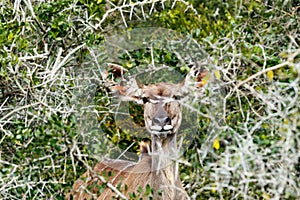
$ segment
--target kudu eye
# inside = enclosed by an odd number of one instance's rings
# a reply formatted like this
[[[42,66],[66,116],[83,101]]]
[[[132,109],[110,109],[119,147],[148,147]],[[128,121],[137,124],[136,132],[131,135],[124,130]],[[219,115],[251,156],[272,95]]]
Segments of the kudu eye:
[[[149,98],[147,97],[142,97],[142,100],[144,104],[148,102],[149,102]]]
[[[179,95],[175,95],[173,98],[176,100],[180,100],[181,98],[181,96]]]

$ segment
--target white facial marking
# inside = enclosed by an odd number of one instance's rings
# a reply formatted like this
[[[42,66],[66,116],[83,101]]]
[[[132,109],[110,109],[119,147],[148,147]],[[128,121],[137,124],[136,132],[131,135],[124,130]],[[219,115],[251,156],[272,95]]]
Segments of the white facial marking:
[[[162,128],[165,130],[169,130],[173,129],[173,126],[171,125],[166,125]]]
[[[161,131],[162,129],[162,127],[160,126],[151,126],[151,130],[157,131]]]
[[[156,104],[160,102],[157,100],[150,99],[150,101],[149,99],[150,103]]]

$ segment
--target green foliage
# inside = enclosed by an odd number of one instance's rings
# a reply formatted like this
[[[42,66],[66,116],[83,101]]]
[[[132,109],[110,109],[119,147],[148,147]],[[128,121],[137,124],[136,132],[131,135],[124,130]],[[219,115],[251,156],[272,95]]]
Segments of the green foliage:
[[[10,178],[17,177],[22,174],[22,177],[18,178],[17,183],[21,185],[19,187],[11,188],[12,187],[11,183],[4,186],[2,195],[8,194],[12,195],[16,198],[22,198],[22,194],[26,193],[28,189],[25,182],[36,182],[32,184],[31,193],[28,197],[31,198],[42,193],[46,193],[48,191],[60,191],[67,185],[65,181],[75,176],[72,170],[71,161],[68,156],[68,147],[72,138],[76,135],[75,122],[72,117],[64,118],[58,115],[55,115],[49,118],[47,123],[39,125],[35,125],[27,128],[22,121],[15,122],[14,127],[15,131],[14,135],[7,137],[2,141],[1,150],[1,160],[5,160],[8,164],[0,164],[1,171],[1,175],[5,180]],[[57,193],[55,198],[63,198],[62,194]],[[48,185],[43,190],[39,189],[44,184]],[[6,198],[4,195],[2,198]]]
[[[151,1],[60,0],[56,1],[20,1],[13,2],[1,1],[0,13],[0,199],[63,199],[76,179],[87,170],[87,166],[93,167],[104,154],[109,156],[117,152],[121,153],[130,146],[129,151],[135,154],[139,151],[138,142],[149,137],[141,138],[138,132],[132,132],[130,128],[122,128],[118,127],[114,108],[117,104],[104,86],[102,78],[95,76],[97,69],[103,67],[101,61],[94,59],[103,49],[98,52],[90,50],[104,44],[106,37],[125,30],[130,30],[140,27],[164,27],[193,38],[209,55],[211,74],[215,79],[212,84],[205,88],[201,97],[196,90],[192,95],[196,96],[190,106],[195,107],[200,114],[195,122],[199,125],[197,135],[184,152],[180,165],[180,174],[188,194],[197,199],[298,199],[300,195],[299,190],[299,134],[300,130],[299,91],[299,22],[300,10],[297,1],[225,1],[221,0],[207,1],[198,0],[173,2]],[[133,50],[123,49],[114,55],[119,64],[134,74],[146,69],[153,62],[159,66],[165,64],[183,76],[189,71],[190,64],[183,65],[177,54],[169,49],[150,49]],[[126,125],[132,120],[137,127],[144,127],[142,107],[132,102],[128,104],[129,114],[122,122]],[[175,80],[168,70],[163,70],[154,75],[144,74],[137,77],[143,84],[165,81],[164,75],[172,79],[167,81],[179,82],[181,77]],[[142,195],[146,198],[153,199],[153,190],[148,186],[130,194],[130,198],[137,199]],[[93,96],[82,91],[93,90],[80,82],[84,79],[91,85],[98,85]],[[86,78],[75,70],[89,70],[92,65],[96,66]],[[89,117],[93,117],[90,113],[96,113],[98,124],[94,127]],[[182,134],[195,134],[188,127]],[[99,187],[99,193],[108,187],[104,184]],[[88,120],[78,121],[78,116],[84,116]],[[86,132],[84,125],[91,129]],[[112,78],[110,70],[107,77]],[[83,102],[76,102],[81,97]],[[82,44],[86,45],[76,50]],[[288,61],[286,65],[278,66]]]

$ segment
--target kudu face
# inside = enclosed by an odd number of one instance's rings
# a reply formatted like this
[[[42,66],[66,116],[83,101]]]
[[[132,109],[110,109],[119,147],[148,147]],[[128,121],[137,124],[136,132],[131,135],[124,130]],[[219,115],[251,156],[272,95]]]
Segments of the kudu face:
[[[160,83],[154,85],[146,86],[142,89],[143,93],[142,98],[144,106],[144,114],[145,124],[148,131],[154,136],[162,137],[163,138],[167,136],[172,134],[176,134],[181,123],[181,105],[179,101],[180,93],[178,93],[178,89],[179,85],[167,83]]]

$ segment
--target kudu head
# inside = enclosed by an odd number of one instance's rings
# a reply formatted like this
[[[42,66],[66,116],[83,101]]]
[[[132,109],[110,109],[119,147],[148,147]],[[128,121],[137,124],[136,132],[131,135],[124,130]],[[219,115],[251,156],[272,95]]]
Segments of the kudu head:
[[[180,126],[182,118],[181,105],[180,99],[186,96],[188,92],[190,83],[193,83],[196,88],[202,87],[204,84],[202,79],[208,75],[207,70],[197,69],[194,66],[182,82],[176,84],[174,83],[168,83],[162,82],[149,85],[142,85],[134,78],[127,80],[123,77],[127,70],[119,66],[112,65],[114,66],[110,66],[117,77],[121,79],[124,84],[115,84],[114,82],[110,82],[110,90],[118,96],[126,100],[134,101],[144,106],[144,118],[146,127],[151,136],[162,139],[176,135]],[[196,81],[191,82],[192,77],[194,77]]]

